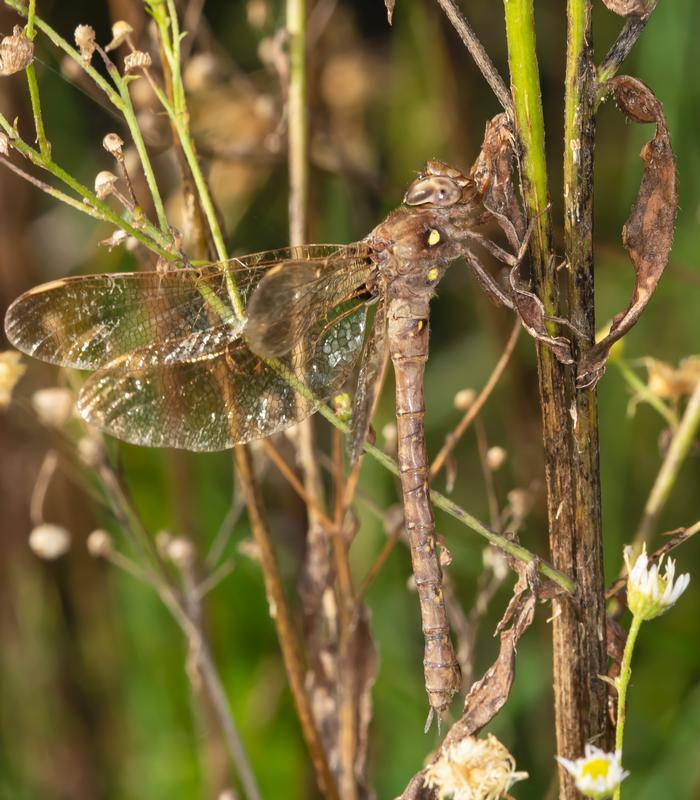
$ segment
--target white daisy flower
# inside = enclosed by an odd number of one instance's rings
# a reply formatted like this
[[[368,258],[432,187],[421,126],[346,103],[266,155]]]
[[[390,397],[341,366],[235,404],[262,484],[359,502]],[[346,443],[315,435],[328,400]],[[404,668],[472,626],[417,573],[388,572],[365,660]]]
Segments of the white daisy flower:
[[[515,771],[515,760],[503,744],[490,734],[484,740],[468,736],[443,751],[438,759],[425,770],[424,781],[426,787],[437,789],[439,798],[451,798],[451,800],[497,800],[505,795],[513,784],[528,777],[528,773]]]
[[[608,753],[590,744],[585,744],[585,757],[573,760],[560,757],[556,757],[560,764],[574,777],[577,789],[586,797],[601,800],[608,798],[630,773],[621,768],[621,753]]]
[[[632,614],[644,620],[650,620],[664,613],[675,604],[690,582],[689,574],[682,574],[674,582],[675,568],[675,560],[667,559],[665,573],[662,577],[660,573],[662,558],[658,564],[649,565],[645,546],[633,565],[630,562],[632,552],[630,547],[625,548],[624,556],[628,572],[627,591],[628,605]]]

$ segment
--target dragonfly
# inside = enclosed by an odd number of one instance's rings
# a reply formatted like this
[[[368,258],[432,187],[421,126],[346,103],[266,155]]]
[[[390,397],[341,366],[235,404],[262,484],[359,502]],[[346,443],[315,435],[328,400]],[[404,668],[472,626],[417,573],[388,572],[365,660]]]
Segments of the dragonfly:
[[[140,445],[212,452],[267,436],[297,423],[339,392],[361,362],[354,414],[360,450],[373,397],[371,386],[387,351],[395,373],[399,465],[405,517],[425,641],[424,678],[432,713],[443,714],[460,685],[460,671],[450,637],[429,487],[425,438],[423,376],[428,353],[430,301],[449,264],[464,256],[492,297],[512,306],[497,282],[484,270],[474,254],[474,243],[488,244],[478,229],[485,219],[483,175],[468,174],[437,160],[428,161],[407,189],[402,204],[361,241],[347,245],[311,245],[264,252],[198,267],[72,277],[38,286],[19,297],[6,312],[5,331],[12,345],[33,357],[65,367],[92,371],[79,392],[78,408],[84,419],[116,438]],[[372,305],[376,306],[371,332],[367,317]]]

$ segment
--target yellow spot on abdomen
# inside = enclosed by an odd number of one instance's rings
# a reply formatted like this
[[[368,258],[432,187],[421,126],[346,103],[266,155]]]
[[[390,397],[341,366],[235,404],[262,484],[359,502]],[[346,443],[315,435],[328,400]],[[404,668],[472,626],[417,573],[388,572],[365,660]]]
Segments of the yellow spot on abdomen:
[[[428,271],[427,276],[428,281],[434,281],[438,279],[439,275],[439,269],[434,267],[435,268],[432,268]]]

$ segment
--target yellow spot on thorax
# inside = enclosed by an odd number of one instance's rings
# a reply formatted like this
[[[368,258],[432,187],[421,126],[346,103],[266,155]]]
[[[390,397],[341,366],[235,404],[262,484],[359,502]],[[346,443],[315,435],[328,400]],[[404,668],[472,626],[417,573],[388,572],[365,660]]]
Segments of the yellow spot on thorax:
[[[437,244],[440,240],[441,236],[439,231],[435,229],[431,229],[427,238],[427,242],[429,246],[433,246]]]
[[[439,276],[439,269],[434,267],[429,270],[427,274],[427,279],[430,281],[436,281]]]
[[[603,758],[594,758],[586,761],[586,763],[581,767],[582,776],[590,776],[592,779],[601,778],[607,779],[610,765],[609,761]]]

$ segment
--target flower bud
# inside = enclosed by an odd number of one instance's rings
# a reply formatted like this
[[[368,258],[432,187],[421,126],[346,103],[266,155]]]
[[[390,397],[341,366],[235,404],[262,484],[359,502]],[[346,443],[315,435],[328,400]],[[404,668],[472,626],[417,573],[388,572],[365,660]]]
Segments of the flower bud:
[[[503,465],[507,458],[507,453],[503,447],[496,446],[488,448],[485,459],[487,467],[492,471],[498,471]]]
[[[110,534],[106,531],[102,529],[96,529],[87,537],[87,548],[90,555],[94,557],[106,558],[113,552],[114,548],[113,540]]]
[[[454,405],[457,410],[464,412],[468,410],[474,402],[476,398],[476,391],[471,388],[465,388],[457,392],[454,397]]]
[[[47,523],[43,523],[35,527],[31,532],[29,538],[29,546],[36,555],[46,560],[54,560],[66,553],[70,547],[71,537],[67,529],[61,526]]]

